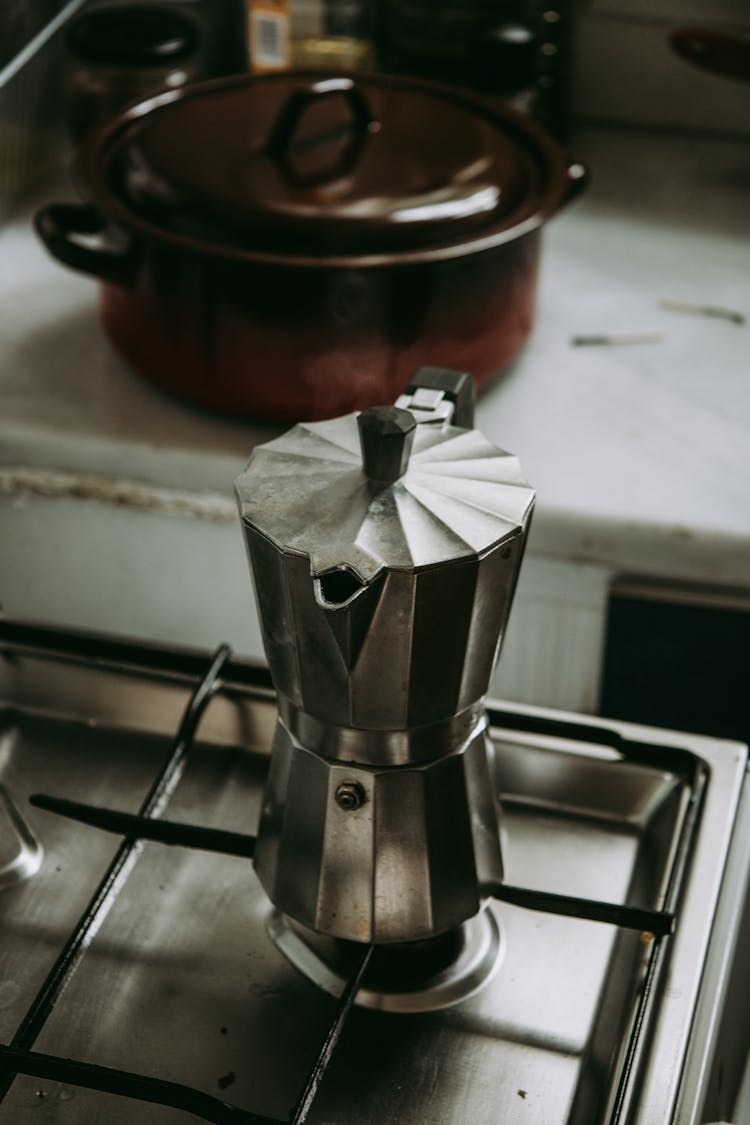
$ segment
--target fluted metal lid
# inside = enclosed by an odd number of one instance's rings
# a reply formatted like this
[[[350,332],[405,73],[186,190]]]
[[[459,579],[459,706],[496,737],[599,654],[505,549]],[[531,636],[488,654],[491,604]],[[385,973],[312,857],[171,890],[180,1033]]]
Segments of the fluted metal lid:
[[[236,484],[243,519],[286,552],[309,555],[313,576],[341,566],[352,569],[362,581],[370,581],[382,568],[410,570],[445,563],[483,553],[523,530],[535,496],[523,475],[518,459],[493,445],[481,432],[447,425],[417,424],[406,471],[395,481],[373,481],[364,470],[356,412],[336,419],[297,425],[278,438],[258,447]]]

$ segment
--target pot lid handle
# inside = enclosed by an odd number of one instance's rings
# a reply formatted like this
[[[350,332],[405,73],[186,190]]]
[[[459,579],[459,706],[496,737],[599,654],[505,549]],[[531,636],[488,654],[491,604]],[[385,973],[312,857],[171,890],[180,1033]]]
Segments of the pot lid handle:
[[[364,94],[350,78],[339,76],[317,80],[293,91],[279,110],[265,145],[264,153],[276,160],[286,177],[298,185],[313,186],[344,175],[352,169],[368,136],[380,131],[381,125],[374,115]],[[302,120],[312,105],[326,98],[342,98],[348,113],[342,120],[340,128],[352,134],[344,151],[330,167],[305,177],[293,165],[294,148],[303,146],[307,149],[336,140],[329,129],[315,137],[301,139],[297,134]]]

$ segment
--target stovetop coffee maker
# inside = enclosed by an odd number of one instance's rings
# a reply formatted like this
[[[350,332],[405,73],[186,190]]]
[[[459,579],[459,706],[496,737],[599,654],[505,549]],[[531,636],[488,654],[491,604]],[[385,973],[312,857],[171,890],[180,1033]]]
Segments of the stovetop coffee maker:
[[[515,457],[497,448],[473,427],[474,384],[468,374],[422,367],[395,406],[377,407],[328,421],[301,424],[256,449],[236,485],[268,661],[278,697],[279,714],[253,861],[262,884],[278,910],[302,926],[334,938],[379,944],[419,942],[453,930],[478,913],[502,877],[499,815],[490,778],[484,700],[509,613],[535,497]]]

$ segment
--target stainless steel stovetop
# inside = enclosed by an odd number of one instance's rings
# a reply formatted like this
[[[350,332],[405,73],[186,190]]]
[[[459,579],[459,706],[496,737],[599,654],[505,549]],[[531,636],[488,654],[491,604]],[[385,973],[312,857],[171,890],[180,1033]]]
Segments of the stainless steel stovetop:
[[[203,843],[241,845],[257,824],[275,717],[274,700],[266,670],[224,659],[214,682],[199,686],[212,661],[208,655],[163,650],[0,622],[0,781],[43,849],[43,859],[7,804],[0,809],[4,888],[0,895],[0,1070],[0,1123],[186,1125],[189,1121],[360,1123],[518,1125],[693,1125],[727,1116],[747,1041],[747,1011],[736,953],[746,939],[750,810],[744,745],[499,704],[490,707],[496,783],[504,805],[506,880],[516,886],[675,914],[675,933],[663,936],[493,901],[495,943],[472,950],[489,979],[463,1002],[431,1011],[383,1011],[352,1004],[354,987],[317,974],[340,1000],[313,983],[289,961],[297,957],[245,857],[136,839],[126,824],[120,837],[28,805],[34,792],[135,813],[220,830]],[[450,968],[436,969],[428,985],[436,1004],[450,1000]],[[400,981],[391,1008],[420,1008],[414,981]],[[363,979],[358,997],[377,1007],[385,991]]]

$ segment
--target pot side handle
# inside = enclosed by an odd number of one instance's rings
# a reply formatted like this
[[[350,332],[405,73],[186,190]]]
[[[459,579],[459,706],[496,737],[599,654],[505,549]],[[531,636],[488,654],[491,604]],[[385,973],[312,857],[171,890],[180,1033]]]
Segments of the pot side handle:
[[[132,238],[109,222],[97,207],[88,204],[72,203],[52,203],[40,209],[34,217],[34,227],[41,240],[53,256],[64,264],[104,281],[128,289],[133,285],[137,263],[137,256]]]
[[[668,41],[674,51],[684,60],[710,72],[741,81],[750,82],[750,37],[698,27],[684,27],[673,30],[668,37]]]

